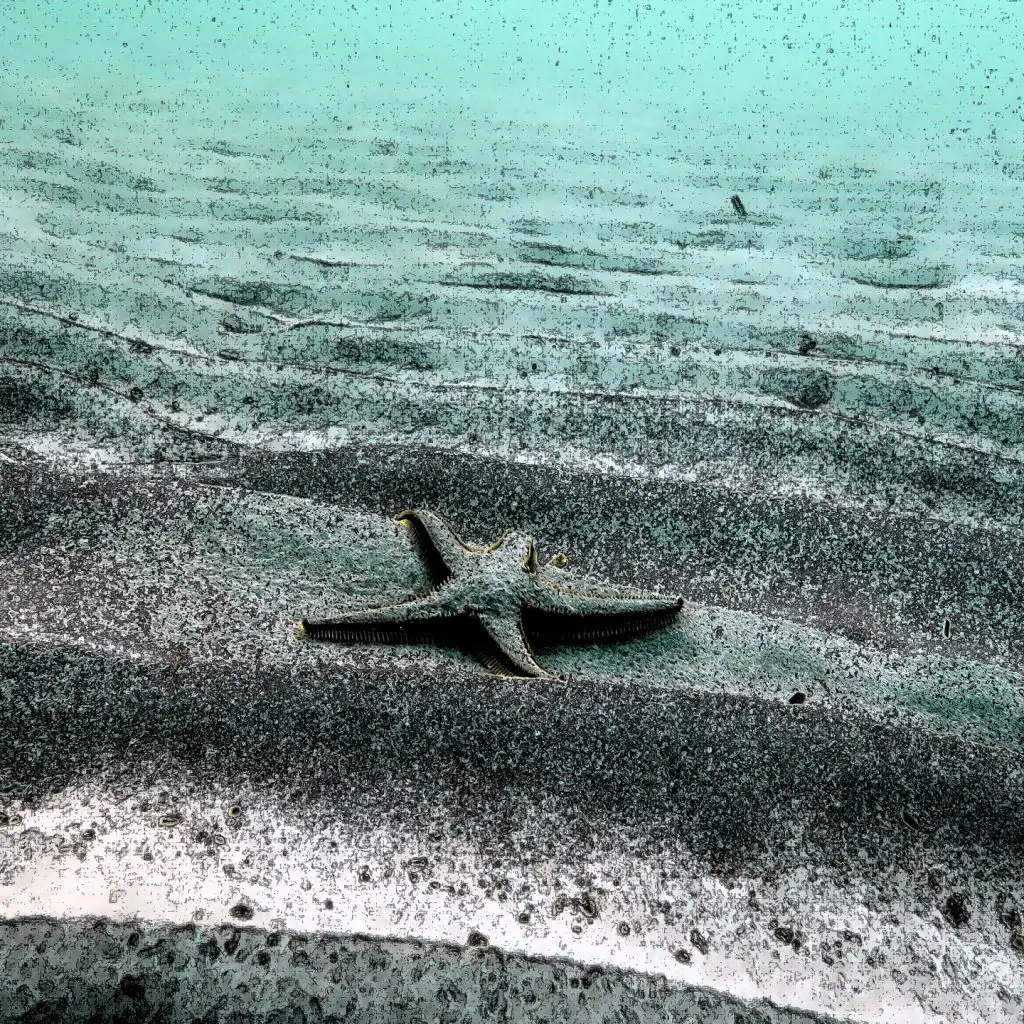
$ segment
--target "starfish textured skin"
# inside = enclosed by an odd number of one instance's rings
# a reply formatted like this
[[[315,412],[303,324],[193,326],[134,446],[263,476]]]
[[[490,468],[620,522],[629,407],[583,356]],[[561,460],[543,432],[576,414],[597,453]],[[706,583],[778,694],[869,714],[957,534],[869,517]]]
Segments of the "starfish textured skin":
[[[541,568],[532,537],[510,530],[487,548],[467,545],[438,514],[423,510],[406,510],[396,518],[419,533],[429,559],[438,567],[442,579],[428,594],[398,603],[352,610],[339,617],[318,622],[300,621],[298,631],[312,638],[333,638],[345,631],[371,630],[385,626],[399,627],[456,617],[476,618],[506,662],[522,677],[555,678],[536,662],[523,628],[523,613],[533,611],[556,617],[663,618],[681,610],[683,598],[649,597],[625,597],[582,593],[565,585],[557,578],[566,558],[557,555]]]

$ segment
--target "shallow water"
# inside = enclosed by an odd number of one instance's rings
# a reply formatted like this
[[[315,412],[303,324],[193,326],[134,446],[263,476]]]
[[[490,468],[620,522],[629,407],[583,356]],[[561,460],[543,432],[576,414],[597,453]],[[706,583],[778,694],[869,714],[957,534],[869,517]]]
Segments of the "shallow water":
[[[538,955],[666,976],[677,992],[715,991],[704,1013],[831,1014],[838,1020],[1015,1020],[1024,997],[1022,719],[1024,644],[1024,170],[1017,0],[916,12],[892,6],[544,4],[365,4],[347,11],[55,5],[17,11],[0,44],[0,764],[0,910],[30,937],[27,917],[140,919],[152,933],[191,921],[231,925],[241,899],[256,933],[372,934],[447,944],[480,930],[510,955],[501,989],[515,992]],[[568,558],[568,579],[684,596],[687,605],[671,628],[622,642],[537,648],[558,681],[495,680],[463,650],[425,645],[301,644],[294,620],[424,592],[432,580],[393,515],[406,507],[434,508],[475,544],[515,527]],[[266,992],[244,1010],[261,1020],[277,1005]],[[71,970],[46,985],[101,985]],[[609,974],[613,1004],[632,983]],[[397,967],[394,999],[413,998]]]

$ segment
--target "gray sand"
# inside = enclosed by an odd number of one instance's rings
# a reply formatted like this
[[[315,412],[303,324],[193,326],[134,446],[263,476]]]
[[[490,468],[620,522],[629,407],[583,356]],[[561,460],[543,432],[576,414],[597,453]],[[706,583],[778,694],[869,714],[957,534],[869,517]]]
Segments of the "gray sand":
[[[0,152],[0,895],[6,969],[0,1018],[20,1021],[79,992],[83,1006],[187,1020],[216,1007],[262,1021],[301,996],[307,1020],[340,1018],[345,991],[368,1021],[382,992],[411,1019],[473,1019],[506,1012],[546,1019],[723,1020],[1019,1021],[1024,994],[1024,677],[1024,329],[1020,225],[1001,216],[1021,184],[994,169],[865,167],[848,162],[732,169],[656,144],[617,163],[555,138],[461,147],[418,125],[371,133],[322,119],[252,138],[241,125],[191,120],[191,138],[170,132],[174,112],[140,101],[127,147],[109,136],[116,117],[99,103],[5,110]],[[435,509],[480,544],[516,527],[589,580],[687,598],[676,625],[633,641],[543,650],[559,681],[496,679],[458,648],[308,644],[294,636],[295,619],[421,592],[431,581],[393,515],[407,506]],[[284,934],[263,973],[241,956]],[[171,962],[198,986],[188,998],[167,986]],[[34,944],[48,947],[32,980],[18,959]],[[479,932],[492,952],[459,952]],[[728,201],[738,191],[750,214],[738,219]]]

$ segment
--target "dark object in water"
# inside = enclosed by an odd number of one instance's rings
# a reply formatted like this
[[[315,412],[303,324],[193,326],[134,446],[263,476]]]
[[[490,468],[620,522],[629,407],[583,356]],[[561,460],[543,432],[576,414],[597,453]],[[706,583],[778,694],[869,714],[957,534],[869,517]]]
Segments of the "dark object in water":
[[[909,807],[903,807],[900,813],[901,819],[907,827],[915,831],[921,831],[921,826],[917,817]]]
[[[734,194],[730,200],[734,210],[740,217],[747,217],[747,212],[741,199],[738,194]]]

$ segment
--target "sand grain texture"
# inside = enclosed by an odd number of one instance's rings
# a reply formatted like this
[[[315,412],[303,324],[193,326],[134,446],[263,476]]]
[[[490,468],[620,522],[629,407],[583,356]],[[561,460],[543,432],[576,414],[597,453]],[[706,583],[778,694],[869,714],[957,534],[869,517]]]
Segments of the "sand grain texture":
[[[411,1019],[621,1019],[725,1021],[1012,1021],[1024,1003],[1024,337],[1021,227],[999,216],[1021,185],[998,170],[951,168],[948,175],[846,164],[718,168],[663,141],[609,161],[551,134],[451,145],[438,124],[365,133],[316,118],[255,140],[239,126],[193,120],[190,138],[171,132],[172,113],[141,104],[128,147],[112,145],[103,107],[22,106],[4,117],[0,149],[0,905],[5,916],[3,1020],[26,1020],[76,994],[90,1008],[116,988],[120,1019],[192,1019],[227,1001],[247,1021],[302,1003],[306,1019],[372,1019],[382,992]],[[394,514],[405,507],[433,508],[476,543],[518,528],[583,578],[687,598],[672,628],[624,642],[544,648],[558,681],[495,679],[458,648],[301,643],[292,624],[353,603],[408,598],[431,582]],[[30,969],[14,960],[38,941],[58,952]],[[956,190],[989,172],[973,206]],[[174,991],[168,964],[195,986]]]

